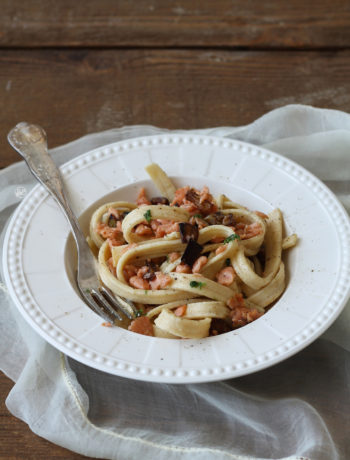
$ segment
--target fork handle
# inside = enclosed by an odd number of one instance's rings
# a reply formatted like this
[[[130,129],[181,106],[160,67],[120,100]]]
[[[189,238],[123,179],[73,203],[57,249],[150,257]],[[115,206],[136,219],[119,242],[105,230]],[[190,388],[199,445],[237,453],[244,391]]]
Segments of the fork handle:
[[[62,178],[58,168],[53,161],[48,152],[47,145],[47,138],[44,129],[37,125],[21,122],[14,127],[8,134],[8,140],[11,146],[23,157],[32,173],[37,179],[56,200],[65,214],[71,226],[75,240],[78,246],[87,244],[84,235],[76,218],[69,204],[65,194]]]

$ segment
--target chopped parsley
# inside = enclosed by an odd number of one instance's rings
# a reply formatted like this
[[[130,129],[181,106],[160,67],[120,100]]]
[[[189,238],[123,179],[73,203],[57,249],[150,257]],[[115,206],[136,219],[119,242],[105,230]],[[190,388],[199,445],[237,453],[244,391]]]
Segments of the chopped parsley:
[[[147,222],[149,223],[151,220],[151,212],[152,211],[148,210],[144,213],[144,216]]]
[[[195,281],[190,281],[190,287],[202,289],[201,288],[206,285],[204,284],[206,283]]]
[[[238,234],[234,233],[228,237],[225,239],[224,239],[223,243],[226,244],[227,244],[235,240],[236,239],[240,240],[240,236]]]
[[[230,266],[231,262],[230,258],[227,258],[225,261],[225,265],[226,267]]]
[[[108,219],[108,226],[112,228],[116,228],[117,224],[117,220],[115,216],[111,214]]]
[[[136,315],[136,317],[139,317],[144,315],[144,312],[141,310],[137,310]]]
[[[202,218],[202,215],[200,214],[194,214],[193,217],[198,218]]]

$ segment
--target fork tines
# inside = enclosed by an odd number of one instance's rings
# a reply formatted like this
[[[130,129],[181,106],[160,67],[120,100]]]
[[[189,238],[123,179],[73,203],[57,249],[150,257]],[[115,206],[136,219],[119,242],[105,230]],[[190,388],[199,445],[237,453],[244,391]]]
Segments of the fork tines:
[[[111,301],[105,297],[105,293],[103,292],[102,288],[97,289],[92,288],[90,294],[95,303],[98,307],[100,311],[101,310],[109,317],[109,321],[113,322],[116,320],[122,321],[122,317],[116,309],[117,308],[117,304]]]
[[[109,289],[103,286],[98,287],[100,288],[94,288],[90,289],[89,294],[89,302],[93,308],[95,312],[108,321],[114,323],[115,320],[122,321],[123,317],[119,314],[122,313],[130,319],[134,319],[137,313],[137,308],[133,303],[112,294]]]

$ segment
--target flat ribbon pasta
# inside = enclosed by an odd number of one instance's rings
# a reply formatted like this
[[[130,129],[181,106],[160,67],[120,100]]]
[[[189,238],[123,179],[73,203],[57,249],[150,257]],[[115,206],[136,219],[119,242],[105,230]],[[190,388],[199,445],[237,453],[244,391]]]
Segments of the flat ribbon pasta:
[[[165,338],[203,338],[212,333],[222,333],[231,328],[239,327],[258,318],[285,290],[285,269],[281,253],[297,244],[297,235],[283,237],[283,218],[280,209],[275,209],[267,215],[260,212],[254,212],[222,195],[214,200],[206,186],[200,191],[188,186],[176,189],[169,177],[158,165],[151,164],[146,169],[163,196],[151,202],[168,203],[173,200],[170,204],[150,204],[143,188],[138,200],[139,206],[125,201],[116,201],[102,205],[93,213],[90,223],[90,238],[98,249],[98,269],[101,280],[115,295],[135,302],[143,315],[152,323],[154,336]],[[195,251],[195,258],[189,255],[190,251]]]
[[[98,224],[102,223],[102,219],[105,214],[108,213],[108,209],[111,208],[121,212],[129,212],[137,207],[135,204],[123,201],[119,201],[115,202],[110,202],[103,205],[98,208],[93,214],[90,221],[90,236],[95,245],[100,248],[106,239],[101,236],[97,231]]]
[[[168,331],[172,334],[182,338],[191,338],[198,339],[206,337],[209,335],[209,331],[211,320],[207,318],[199,320],[194,320],[190,319],[180,318],[174,315],[171,311],[167,309],[163,309],[159,316],[155,319],[155,323],[157,327],[163,330]]]
[[[185,210],[177,207],[173,207],[162,205],[145,205],[134,210],[127,215],[123,221],[122,227],[124,238],[128,243],[137,243],[143,241],[148,238],[135,234],[133,230],[137,225],[145,222],[147,214],[147,212],[150,219],[161,219],[178,222],[187,222],[189,219],[189,213]]]

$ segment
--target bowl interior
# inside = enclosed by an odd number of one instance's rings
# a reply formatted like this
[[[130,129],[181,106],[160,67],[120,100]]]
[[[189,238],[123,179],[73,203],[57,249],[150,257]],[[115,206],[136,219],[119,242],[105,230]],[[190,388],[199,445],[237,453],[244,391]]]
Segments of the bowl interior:
[[[187,176],[183,177],[176,176],[171,178],[174,184],[177,188],[187,185],[200,189],[206,185],[214,196],[224,194],[234,201],[246,207],[251,210],[257,210],[266,213],[270,213],[273,209],[272,205],[257,195],[232,184],[222,183],[204,178]],[[145,188],[148,197],[159,196],[159,192],[151,180],[143,180],[122,187],[100,198],[90,205],[79,217],[79,221],[84,234],[88,237],[90,220],[93,213],[98,207],[106,203],[116,201],[127,201],[135,203],[141,186]],[[66,243],[64,254],[64,264],[67,276],[74,290],[79,295],[75,280],[75,275],[77,267],[77,253],[75,243],[72,234],[70,233]],[[293,251],[284,251],[283,259],[286,266],[286,284],[288,288],[289,275],[296,263],[296,261]],[[290,234],[288,222],[284,222],[285,228],[285,234]],[[125,323],[121,323],[121,327],[125,327]],[[278,305],[278,300],[274,306],[274,308]]]

